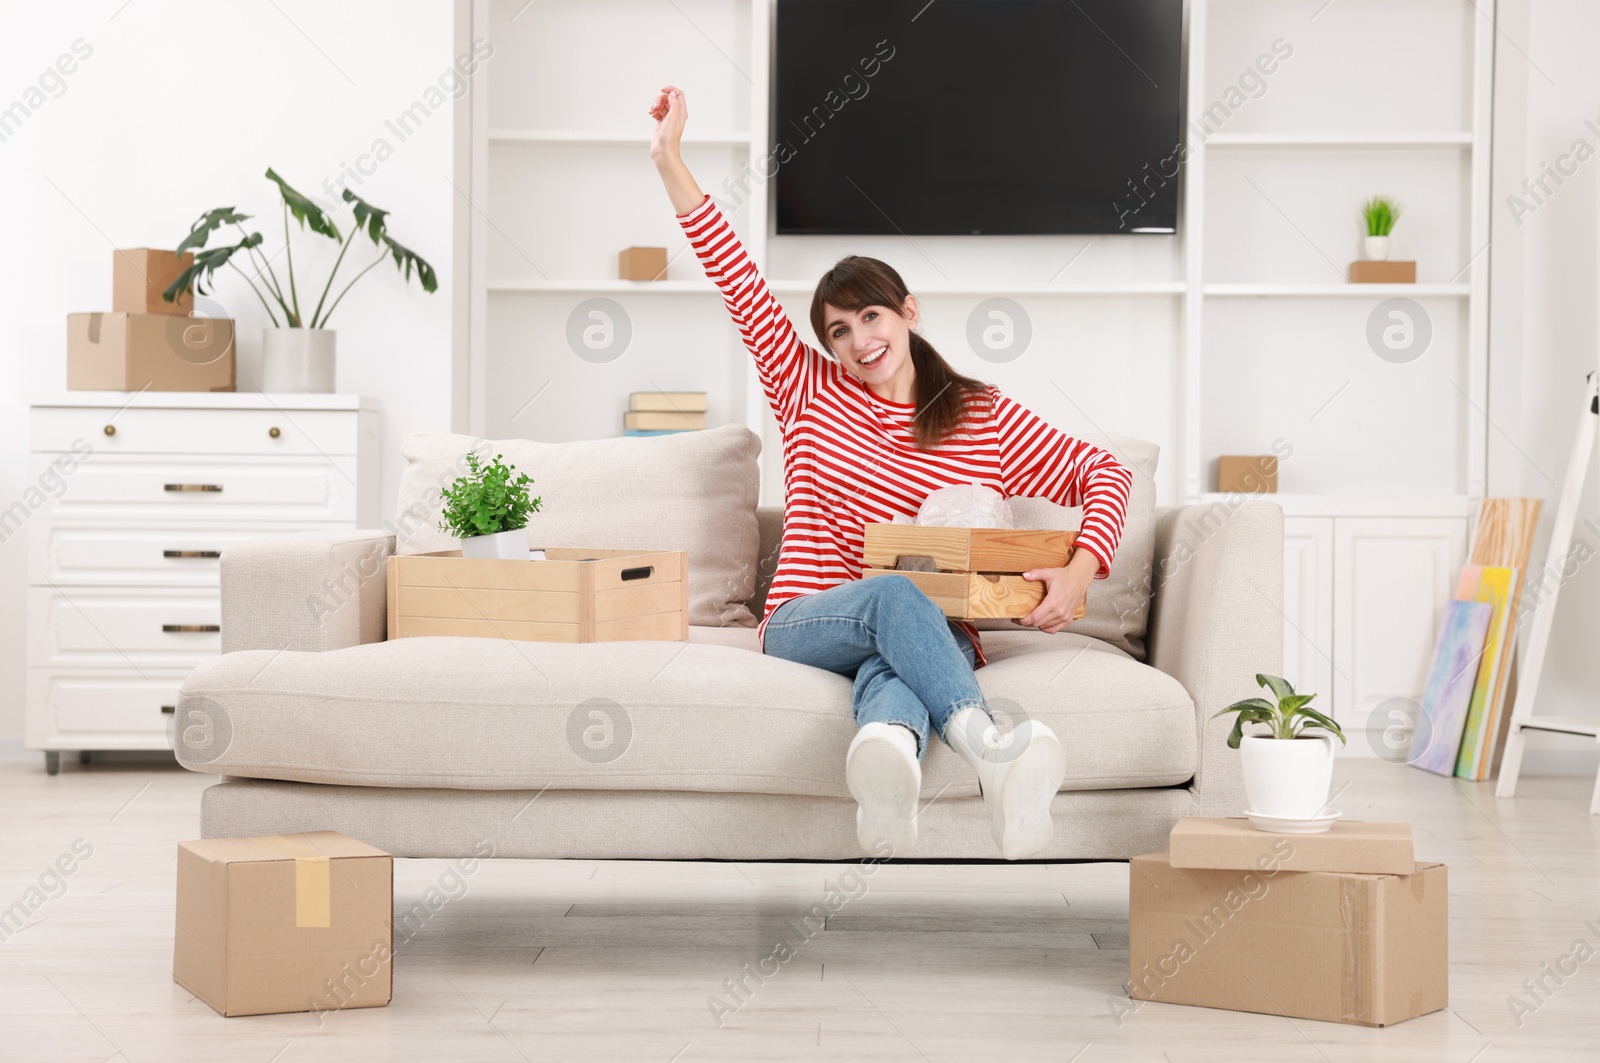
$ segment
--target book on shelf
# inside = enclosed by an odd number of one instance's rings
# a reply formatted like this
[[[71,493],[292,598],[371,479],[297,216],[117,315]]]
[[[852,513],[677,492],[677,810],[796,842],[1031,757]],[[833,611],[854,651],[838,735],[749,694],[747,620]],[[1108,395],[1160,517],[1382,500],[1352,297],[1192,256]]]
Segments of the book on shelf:
[[[701,412],[680,412],[649,411],[645,412],[628,412],[624,414],[624,429],[650,430],[655,429],[696,430],[705,429],[705,414]]]
[[[625,437],[649,437],[679,434],[690,430],[684,429],[652,429],[648,430],[640,429],[625,429],[623,433]]]
[[[629,397],[629,410],[635,412],[697,412],[704,413],[707,409],[707,392],[662,392],[632,392]]]

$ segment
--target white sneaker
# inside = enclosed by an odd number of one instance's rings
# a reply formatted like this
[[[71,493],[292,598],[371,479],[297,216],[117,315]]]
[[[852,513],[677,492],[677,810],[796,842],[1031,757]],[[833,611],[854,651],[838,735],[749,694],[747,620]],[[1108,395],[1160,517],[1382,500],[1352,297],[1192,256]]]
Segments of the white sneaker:
[[[876,852],[880,841],[888,841],[894,855],[903,855],[915,845],[917,837],[916,819],[921,782],[921,773],[916,748],[917,738],[908,728],[895,724],[871,722],[860,727],[847,752],[846,780],[850,793],[858,801],[857,824],[858,841],[864,851]]]
[[[991,833],[1004,859],[1024,859],[1045,849],[1054,838],[1050,807],[1064,777],[1066,767],[1064,749],[1051,728],[1039,721],[1023,720],[1008,734],[1001,734],[984,711],[970,706],[959,711],[947,724],[946,740],[977,771],[981,792],[991,818]]]

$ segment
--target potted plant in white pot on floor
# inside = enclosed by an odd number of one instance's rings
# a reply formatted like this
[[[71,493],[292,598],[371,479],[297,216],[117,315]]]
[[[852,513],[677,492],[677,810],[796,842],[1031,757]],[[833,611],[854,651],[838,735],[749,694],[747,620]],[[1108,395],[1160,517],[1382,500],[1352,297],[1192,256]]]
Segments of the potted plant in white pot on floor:
[[[162,294],[170,302],[191,291],[205,296],[207,282],[214,284],[216,271],[228,265],[241,275],[267,311],[272,326],[263,331],[263,367],[261,389],[267,392],[333,392],[335,385],[335,332],[327,327],[330,317],[353,285],[388,257],[408,281],[414,270],[423,289],[432,294],[438,285],[432,265],[388,235],[386,221],[388,214],[345,189],[341,197],[352,206],[354,230],[347,238],[318,204],[290,186],[269,167],[264,175],[277,186],[283,207],[285,286],[281,283],[270,258],[261,251],[262,233],[246,231],[241,223],[252,217],[225,206],[202,214],[178,247],[178,252],[195,251],[193,263]],[[307,316],[298,296],[290,234],[291,214],[302,227],[342,245],[317,301]],[[363,230],[378,249],[378,255],[333,295],[334,281],[352,244]],[[241,239],[226,246],[207,248],[206,244],[222,226],[233,226]],[[242,255],[255,272],[254,278],[234,259]]]
[[[1377,261],[1387,260],[1389,255],[1390,235],[1403,209],[1395,200],[1384,196],[1373,196],[1363,204],[1362,212],[1367,234],[1362,245],[1365,259]]]
[[[451,487],[443,491],[444,504],[440,529],[455,535],[461,542],[463,557],[529,559],[532,555],[542,560],[542,551],[531,553],[526,529],[529,513],[538,512],[542,499],[530,497],[528,486],[533,480],[524,472],[513,477],[514,465],[503,464],[499,454],[488,464],[482,464],[477,454],[469,452],[465,457],[469,472],[455,480]]]
[[[1245,813],[1258,828],[1278,832],[1314,833],[1327,830],[1340,814],[1326,808],[1336,750],[1333,740],[1336,736],[1342,746],[1346,740],[1337,722],[1308,705],[1315,694],[1296,694],[1286,679],[1257,673],[1257,684],[1270,690],[1274,700],[1259,697],[1242,700],[1219,711],[1213,718],[1231,713],[1237,714],[1228,741],[1229,748],[1240,749],[1244,783],[1250,807]],[[1248,735],[1243,731],[1247,724],[1265,725],[1266,730]]]

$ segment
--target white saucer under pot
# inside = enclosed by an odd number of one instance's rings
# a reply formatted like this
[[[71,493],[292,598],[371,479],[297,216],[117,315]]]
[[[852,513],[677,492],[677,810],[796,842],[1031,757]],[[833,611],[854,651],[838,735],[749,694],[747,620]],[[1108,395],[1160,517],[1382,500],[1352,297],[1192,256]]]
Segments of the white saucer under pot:
[[[1244,814],[1258,830],[1276,833],[1307,834],[1323,833],[1329,830],[1342,814],[1339,810],[1327,809],[1317,816],[1306,818],[1265,815],[1246,810]]]

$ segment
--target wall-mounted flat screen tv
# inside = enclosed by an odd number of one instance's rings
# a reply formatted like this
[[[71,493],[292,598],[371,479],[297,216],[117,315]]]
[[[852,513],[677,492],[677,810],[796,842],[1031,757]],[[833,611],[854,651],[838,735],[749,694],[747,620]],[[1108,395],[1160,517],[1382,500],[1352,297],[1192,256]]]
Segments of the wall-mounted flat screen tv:
[[[767,170],[775,168],[775,231],[779,234],[1091,234],[1175,231],[1180,169],[1173,160],[1181,141],[1182,0],[777,0],[773,108]]]

